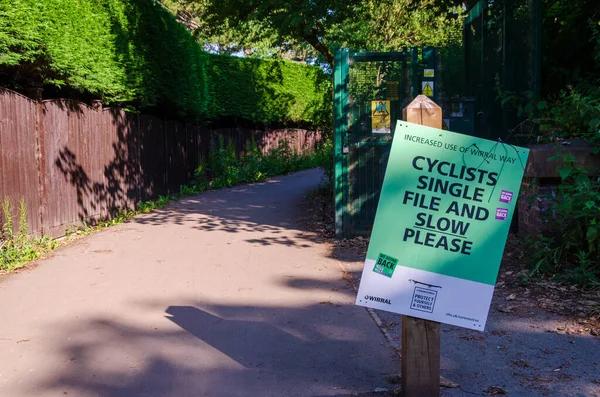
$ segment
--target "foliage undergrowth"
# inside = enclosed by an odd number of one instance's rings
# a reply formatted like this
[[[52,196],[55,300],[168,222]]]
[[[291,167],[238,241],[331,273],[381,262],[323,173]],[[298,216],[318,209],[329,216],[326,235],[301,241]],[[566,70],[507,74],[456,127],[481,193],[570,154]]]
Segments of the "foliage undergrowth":
[[[140,214],[163,208],[171,202],[184,197],[198,194],[205,191],[235,186],[241,184],[259,182],[271,177],[310,168],[321,167],[328,178],[333,174],[333,145],[330,135],[313,153],[299,154],[293,150],[287,140],[280,141],[278,146],[264,155],[253,141],[249,141],[244,156],[238,157],[231,143],[226,144],[222,136],[214,144],[210,154],[208,164],[201,163],[195,171],[195,178],[187,185],[182,185],[177,195],[161,195],[157,199],[139,202],[135,210],[119,210],[111,219],[101,220],[93,225],[85,223],[81,226],[73,227],[67,231],[67,240],[88,235],[95,232],[124,222]],[[2,211],[5,222],[0,233],[0,272],[10,272],[54,249],[59,244],[48,237],[31,237],[28,232],[27,221],[27,212],[25,204],[21,199],[19,211],[19,233],[14,233],[14,219],[12,205],[8,197],[2,205]]]
[[[15,217],[13,205],[9,198],[5,198],[1,206],[2,218],[4,222],[0,231],[0,273],[6,272],[10,272],[43,255],[56,247],[56,242],[48,237],[34,237],[29,235],[27,219],[27,208],[24,199],[20,200],[18,211],[18,232],[15,231]]]
[[[576,157],[569,153],[559,153],[549,160],[560,162],[559,174],[561,178],[561,184],[543,197],[546,206],[543,216],[548,231],[544,235],[529,239],[532,267],[530,275],[552,275],[556,280],[587,287],[600,287],[600,179],[589,175],[598,175],[597,170],[586,169],[578,165]]]
[[[551,277],[556,280],[585,287],[600,288],[600,170],[581,164],[569,148],[572,144],[591,146],[593,156],[600,154],[600,74],[594,73],[571,79],[574,83],[555,95],[550,95],[542,100],[533,98],[531,93],[519,94],[503,91],[498,87],[498,98],[504,108],[512,108],[537,127],[534,135],[527,136],[539,143],[557,143],[557,154],[548,159],[556,165],[560,183],[540,198],[536,196],[530,197],[544,207],[542,213],[544,228],[543,234],[529,238],[527,243],[531,261],[530,277],[542,275]],[[590,42],[600,51],[600,22],[590,20],[591,34]],[[596,70],[600,70],[600,57],[595,57]]]
[[[600,177],[600,170],[582,166],[574,155],[568,152],[569,142],[574,139],[581,139],[593,148],[593,155],[597,156],[600,151],[600,88],[592,87],[589,81],[576,87],[572,87],[562,92],[548,103],[540,101],[537,106],[539,114],[540,142],[562,141],[566,143],[563,150],[548,160],[555,162],[561,181],[559,185],[544,197],[547,207],[544,218],[550,234],[531,241],[532,249],[533,274],[550,274],[561,281],[588,287],[600,287]]]
[[[571,87],[548,101],[538,101],[523,110],[533,112],[528,116],[539,125],[538,142],[561,142],[565,143],[555,156],[548,160],[554,162],[561,180],[559,184],[541,199],[546,207],[543,216],[547,231],[545,235],[532,238],[529,243],[532,263],[531,275],[550,275],[560,281],[587,287],[600,287],[600,177],[600,170],[582,166],[574,155],[568,152],[569,143],[574,139],[580,139],[593,148],[592,152],[596,157],[600,151],[600,88],[591,87],[589,81],[575,87]],[[533,113],[537,113],[539,117],[533,117]]]
[[[314,167],[322,167],[328,177],[333,173],[333,151],[331,137],[327,137],[324,141],[314,152],[306,154],[300,154],[295,151],[287,140],[281,140],[278,146],[270,150],[266,153],[262,153],[253,139],[246,144],[246,152],[242,157],[237,157],[232,142],[225,143],[222,135],[217,142],[213,142],[213,147],[207,163],[201,163],[195,171],[195,180],[184,189],[192,195],[210,189],[217,189],[245,183],[255,183],[271,177]]]

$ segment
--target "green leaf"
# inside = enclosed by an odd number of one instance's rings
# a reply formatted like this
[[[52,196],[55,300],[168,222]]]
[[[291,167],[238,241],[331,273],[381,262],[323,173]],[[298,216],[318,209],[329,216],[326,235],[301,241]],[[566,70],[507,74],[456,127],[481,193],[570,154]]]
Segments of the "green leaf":
[[[565,153],[563,156],[563,161],[566,163],[574,163],[578,160],[577,159],[572,153]]]
[[[547,161],[555,161],[560,158],[561,154],[562,153],[557,153],[547,159]]]
[[[501,107],[503,107],[504,108],[506,104],[516,98],[513,96],[508,96],[501,100]]]
[[[559,174],[560,176],[563,180],[569,177],[569,176],[573,170],[573,167],[564,167],[559,170]]]
[[[595,206],[595,202],[591,200],[585,203],[585,206],[589,209],[593,208]]]
[[[590,244],[591,247],[598,235],[598,229],[594,226],[592,226],[588,228],[587,233],[587,237],[586,235],[589,244]]]

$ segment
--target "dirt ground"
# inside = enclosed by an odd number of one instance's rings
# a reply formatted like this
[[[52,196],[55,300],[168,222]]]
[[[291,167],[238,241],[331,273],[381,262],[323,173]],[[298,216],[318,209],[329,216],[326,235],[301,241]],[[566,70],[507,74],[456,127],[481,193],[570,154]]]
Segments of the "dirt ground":
[[[479,332],[442,324],[441,372],[444,377],[461,385],[456,388],[443,388],[442,396],[498,395],[531,396],[600,396],[600,291],[586,290],[540,278],[527,278],[527,251],[519,236],[509,235],[497,282],[486,331]],[[333,232],[333,209],[328,195],[311,194],[303,202],[303,221],[308,229],[315,231],[329,239],[332,253],[348,269],[347,282],[358,285],[369,238],[363,237],[335,240]],[[401,315],[374,310],[374,318],[398,354],[401,341]],[[390,379],[389,394],[398,387]]]

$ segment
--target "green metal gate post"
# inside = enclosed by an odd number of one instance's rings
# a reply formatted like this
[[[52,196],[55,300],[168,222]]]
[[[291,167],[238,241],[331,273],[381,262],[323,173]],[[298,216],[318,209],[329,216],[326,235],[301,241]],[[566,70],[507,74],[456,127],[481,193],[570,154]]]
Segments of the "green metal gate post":
[[[344,233],[344,219],[346,215],[347,192],[346,161],[344,150],[348,143],[343,141],[347,138],[347,114],[349,110],[348,101],[348,67],[349,49],[339,49],[335,51],[334,60],[334,159],[334,184],[335,206],[335,231],[336,237],[341,237]]]
[[[411,86],[412,88],[411,97],[414,98],[421,92],[419,85],[420,84],[419,77],[419,68],[420,70],[418,48],[413,46],[410,50],[411,62]]]
[[[533,79],[532,86],[533,96],[539,98],[541,93],[541,86],[542,48],[542,11],[543,3],[539,0],[530,0],[532,24],[532,81]]]
[[[511,133],[518,130],[526,117],[516,110],[520,106],[525,106],[539,96],[542,55],[542,12],[545,2],[541,0],[480,0],[469,10],[464,22],[465,76],[466,96],[475,98],[475,134],[479,137],[493,139],[500,137],[505,140],[511,138],[513,144],[525,138]],[[498,90],[505,92],[512,92],[516,96],[508,103],[504,103],[498,96]]]
[[[437,49],[433,47],[426,46],[422,48],[423,54],[423,63],[424,69],[430,69],[434,71],[434,76],[426,76],[423,71],[423,75],[422,81],[424,82],[428,81],[432,83],[433,91],[433,95],[429,96],[434,102],[439,103],[439,76],[437,64]]]

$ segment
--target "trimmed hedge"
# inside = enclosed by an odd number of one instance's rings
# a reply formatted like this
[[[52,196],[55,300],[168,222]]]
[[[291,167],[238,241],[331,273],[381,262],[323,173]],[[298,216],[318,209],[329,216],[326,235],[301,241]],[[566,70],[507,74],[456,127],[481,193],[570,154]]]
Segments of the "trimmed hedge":
[[[219,117],[233,117],[260,123],[306,123],[314,125],[326,125],[330,118],[331,94],[331,82],[319,68],[280,60],[240,58],[222,55],[211,55],[209,59],[209,80],[211,84],[211,113]]]
[[[153,108],[209,122],[233,118],[263,124],[283,123],[322,126],[329,121],[331,82],[319,68],[284,61],[247,59],[209,54],[203,51],[183,25],[177,22],[172,14],[152,0],[0,0],[0,74],[3,84],[15,89],[43,87],[75,92],[100,98],[106,103],[132,107],[138,110]]]

